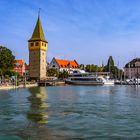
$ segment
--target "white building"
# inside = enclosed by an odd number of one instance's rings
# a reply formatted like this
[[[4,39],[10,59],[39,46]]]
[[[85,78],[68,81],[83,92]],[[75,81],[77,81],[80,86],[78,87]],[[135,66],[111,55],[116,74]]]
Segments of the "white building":
[[[68,73],[72,73],[74,71],[79,71],[80,69],[80,67],[76,60],[64,60],[53,58],[50,64],[49,63],[49,68],[53,68],[57,70],[58,71],[62,71],[60,72],[65,71],[63,70],[70,72]]]
[[[126,64],[124,68],[124,74],[125,78],[130,78],[128,79],[135,78],[140,78],[140,58],[136,58]]]

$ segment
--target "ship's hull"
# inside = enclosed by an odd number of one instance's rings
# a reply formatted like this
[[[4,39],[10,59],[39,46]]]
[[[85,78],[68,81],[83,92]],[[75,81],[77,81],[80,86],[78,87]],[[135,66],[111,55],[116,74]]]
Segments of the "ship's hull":
[[[66,80],[65,82],[66,84],[77,85],[103,85],[103,82],[93,81],[78,81],[70,80]]]
[[[104,82],[104,85],[114,85],[116,83],[113,81],[108,81]]]

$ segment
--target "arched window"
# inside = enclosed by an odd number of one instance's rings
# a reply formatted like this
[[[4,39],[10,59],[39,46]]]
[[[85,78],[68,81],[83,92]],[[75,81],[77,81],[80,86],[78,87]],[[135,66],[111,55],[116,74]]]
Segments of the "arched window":
[[[37,42],[36,41],[35,46],[38,46],[40,44]]]
[[[34,45],[33,41],[32,43],[30,43],[31,46],[35,46]]]

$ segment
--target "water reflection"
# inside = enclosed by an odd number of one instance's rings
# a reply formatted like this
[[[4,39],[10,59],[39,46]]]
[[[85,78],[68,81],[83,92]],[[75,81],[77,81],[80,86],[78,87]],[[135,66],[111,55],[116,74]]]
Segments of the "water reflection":
[[[47,110],[48,106],[46,102],[46,101],[48,97],[46,88],[40,87],[38,88],[30,88],[29,91],[31,94],[32,95],[28,97],[28,101],[30,102],[30,110],[27,114],[27,115],[28,121],[29,119],[32,123],[39,124],[47,124],[48,122],[48,115]]]

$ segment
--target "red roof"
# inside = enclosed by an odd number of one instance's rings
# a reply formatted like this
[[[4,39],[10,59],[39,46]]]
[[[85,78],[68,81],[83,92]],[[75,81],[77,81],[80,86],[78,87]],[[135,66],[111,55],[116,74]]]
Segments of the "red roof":
[[[65,60],[55,59],[60,68],[79,68],[79,65],[76,60],[71,61],[73,60]]]
[[[15,60],[15,64],[23,65],[24,64],[24,60]]]
[[[15,60],[15,63],[13,71],[14,69],[14,71],[19,73],[19,74],[23,76],[23,75],[25,72],[25,65],[24,60]]]

